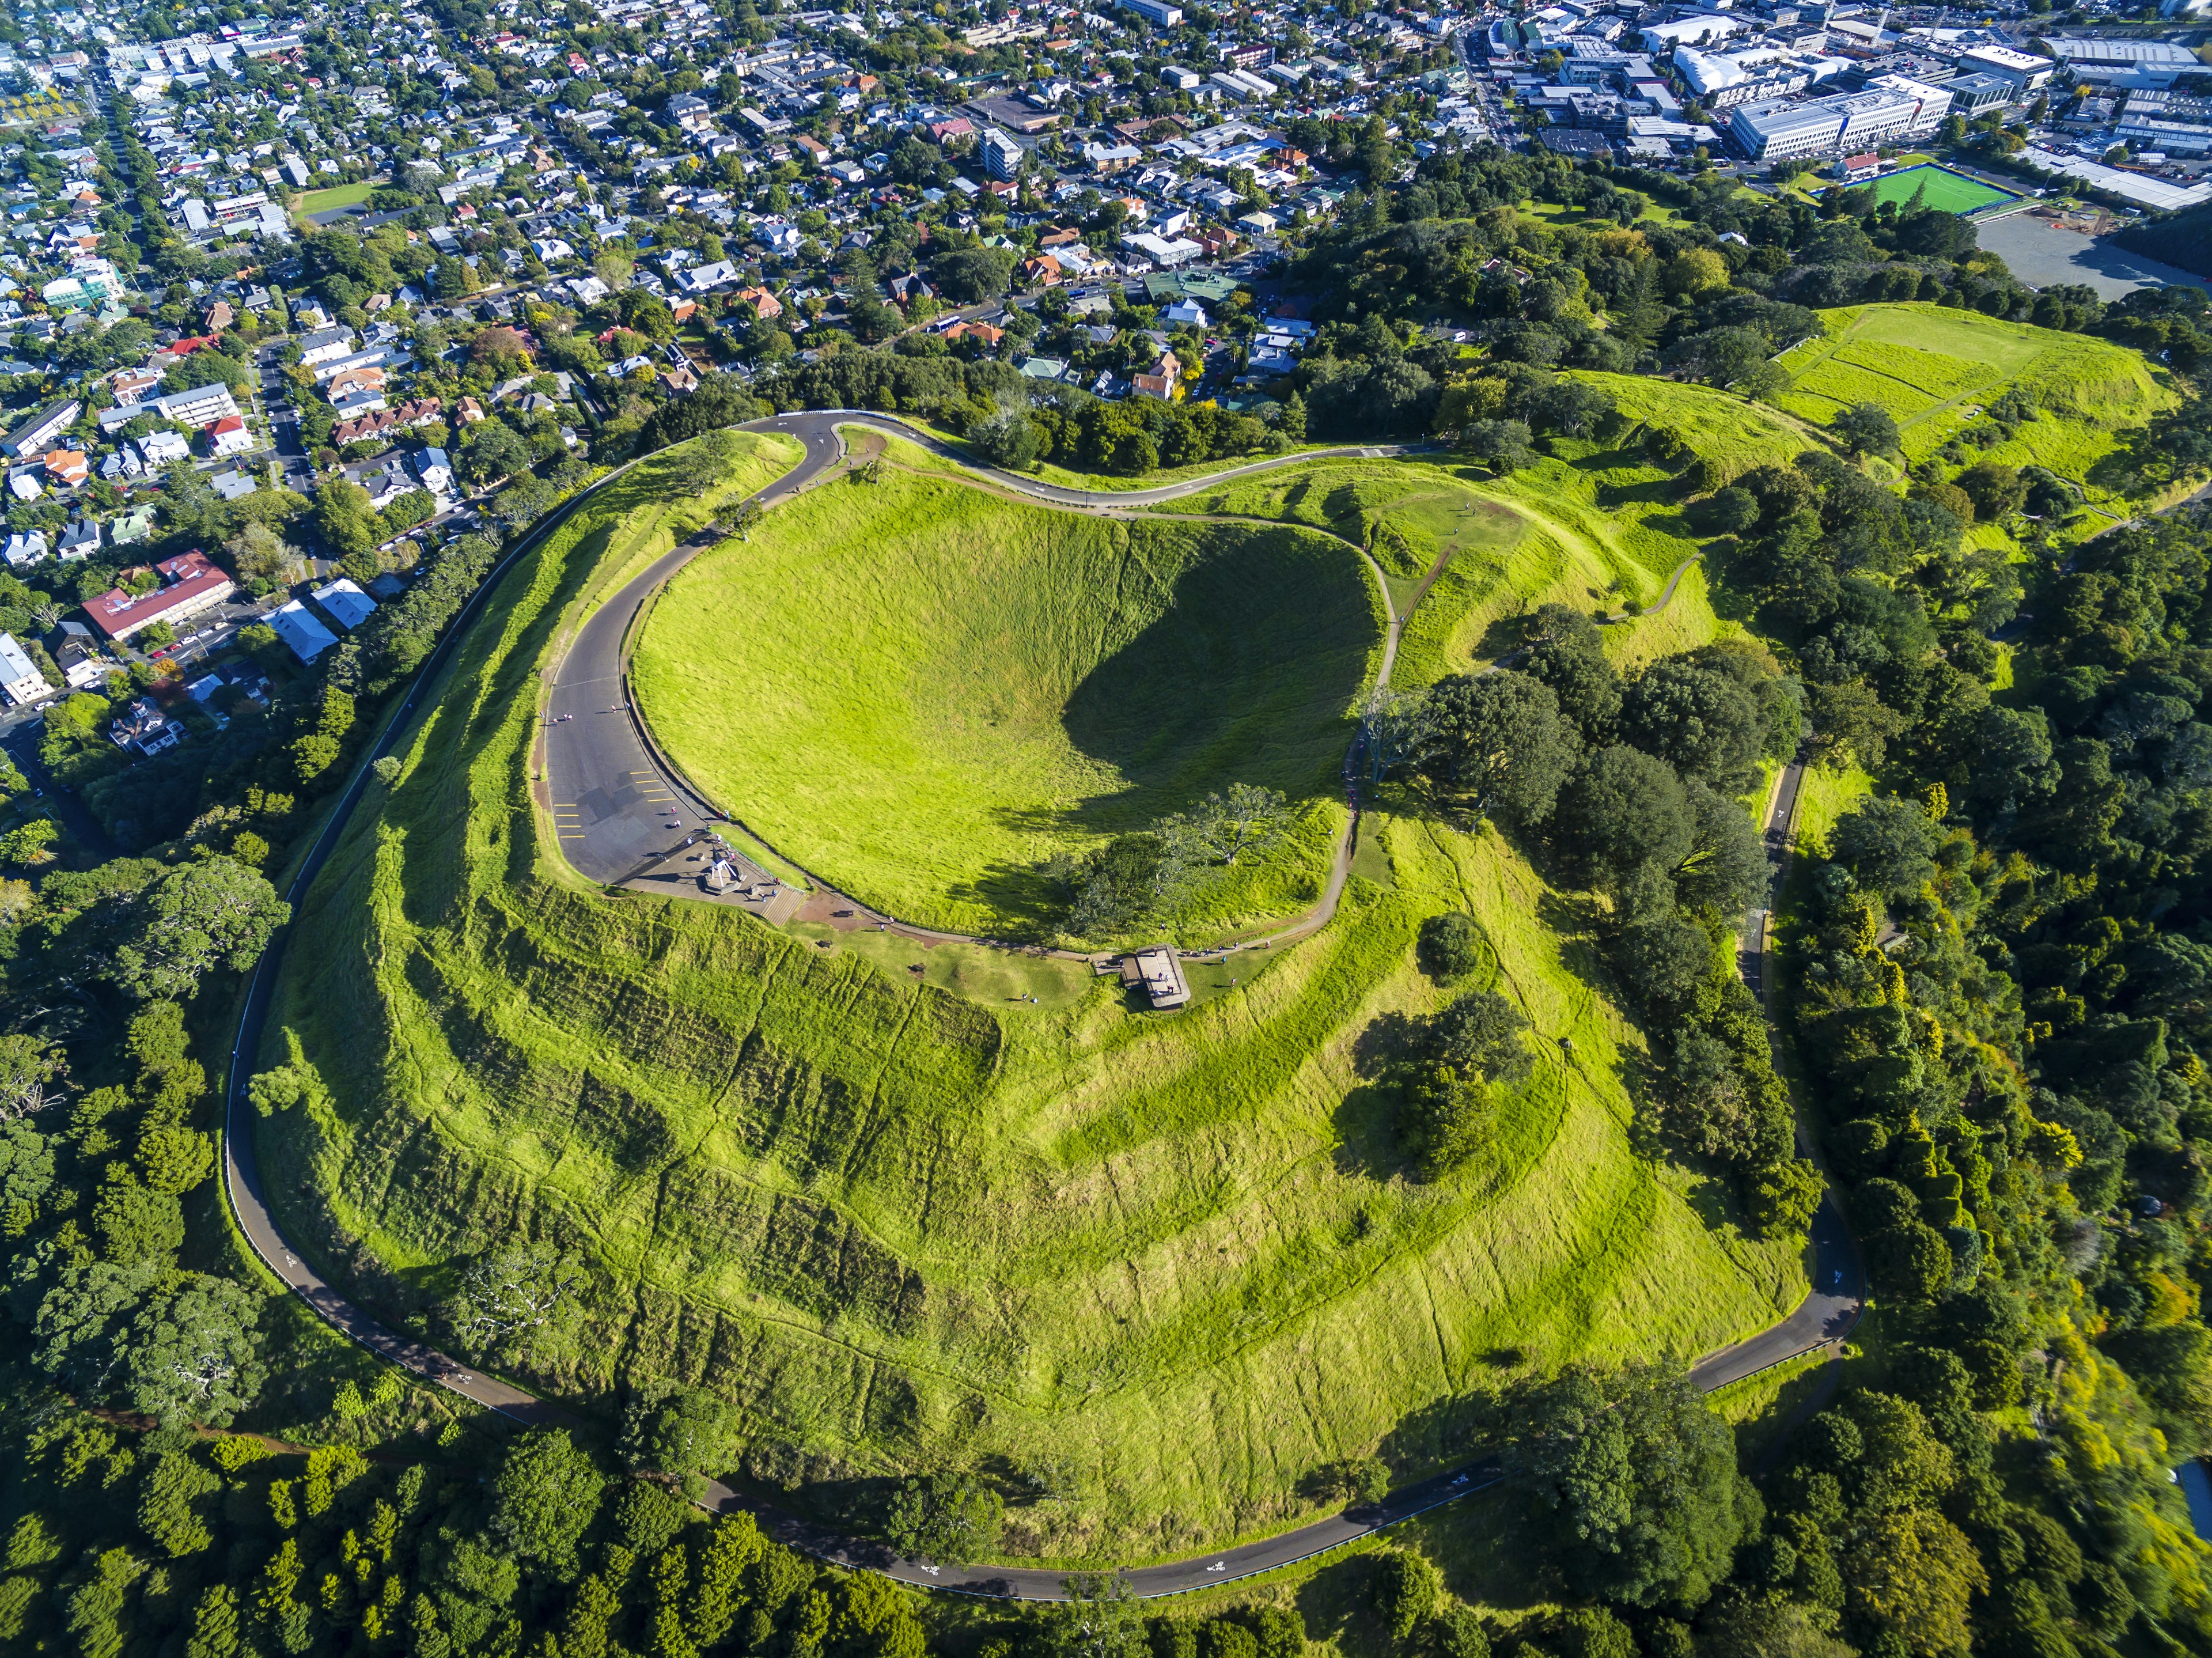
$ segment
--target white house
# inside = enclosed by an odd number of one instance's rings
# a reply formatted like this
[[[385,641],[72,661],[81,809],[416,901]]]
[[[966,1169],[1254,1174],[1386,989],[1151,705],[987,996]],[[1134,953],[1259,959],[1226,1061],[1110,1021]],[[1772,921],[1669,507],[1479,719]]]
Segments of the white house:
[[[300,340],[301,364],[311,367],[318,364],[350,355],[354,350],[354,336],[350,329],[338,328],[307,334]]]
[[[0,634],[0,689],[13,704],[27,704],[52,695],[52,689],[12,635]]]
[[[308,611],[302,602],[295,598],[270,614],[266,620],[279,638],[303,664],[310,662],[323,651],[337,643],[336,636]]]
[[[685,290],[692,295],[705,294],[716,287],[739,280],[740,271],[733,263],[725,260],[701,265],[684,271],[678,279]]]
[[[349,631],[357,627],[374,612],[377,604],[350,579],[341,577],[312,592],[315,602],[343,628]]]
[[[248,452],[258,446],[241,416],[229,415],[216,420],[209,428],[211,453],[217,458]]]
[[[416,459],[416,470],[422,486],[435,494],[446,494],[453,485],[453,476],[449,456],[444,449],[438,447],[426,447]]]
[[[165,430],[150,433],[137,440],[136,446],[148,470],[157,469],[173,462],[187,459],[191,453],[189,440],[180,433]]]

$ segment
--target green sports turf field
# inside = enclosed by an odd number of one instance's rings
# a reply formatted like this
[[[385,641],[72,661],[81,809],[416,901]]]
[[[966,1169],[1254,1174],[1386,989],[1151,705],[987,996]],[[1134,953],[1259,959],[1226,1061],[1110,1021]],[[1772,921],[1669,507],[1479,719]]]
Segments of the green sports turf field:
[[[2021,199],[2016,194],[1934,164],[1924,164],[1895,171],[1874,181],[1871,186],[1879,203],[1895,202],[1902,208],[1920,193],[1925,206],[1957,214],[1969,213],[2000,203]]]

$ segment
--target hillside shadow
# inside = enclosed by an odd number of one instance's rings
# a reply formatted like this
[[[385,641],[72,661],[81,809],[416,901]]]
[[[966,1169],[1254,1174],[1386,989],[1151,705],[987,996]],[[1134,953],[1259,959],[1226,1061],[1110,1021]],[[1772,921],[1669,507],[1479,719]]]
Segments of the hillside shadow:
[[[1639,449],[1614,446],[1593,450],[1579,456],[1562,459],[1562,464],[1577,471],[1592,473],[1641,468],[1650,464]]]
[[[1679,479],[1662,478],[1626,484],[1599,484],[1595,490],[1596,505],[1608,512],[1625,506],[1638,504],[1667,505],[1680,501],[1684,489]]]
[[[1364,1552],[1325,1565],[1296,1589],[1294,1606],[1304,1619],[1310,1641],[1334,1644],[1345,1658],[1390,1658],[1396,1647],[1389,1629],[1373,1610],[1379,1580],[1380,1556]]]
[[[1735,536],[1722,536],[1705,544],[1704,563],[1708,602],[1717,616],[1747,625],[1754,620],[1757,603],[1746,579],[1755,574],[1747,568],[1750,550]]]
[[[1692,1168],[1683,1199],[1709,1233],[1719,1234],[1727,1230],[1744,1233],[1743,1218],[1735,1195],[1723,1180],[1705,1169]]]
[[[1337,564],[1334,544],[1300,544],[1311,532],[1270,527],[1188,566],[1175,580],[1171,603],[1085,674],[1061,710],[1062,726],[1078,750],[1129,780],[1130,786],[1069,807],[1059,824],[1097,831],[1131,826],[1178,810],[1234,780],[1262,783],[1299,800],[1335,791],[1337,772],[1354,729],[1348,711],[1363,682],[1379,627],[1368,604],[1363,573]]]
[[[1355,1074],[1364,1081],[1376,1081],[1409,1052],[1418,1028],[1415,1021],[1406,1013],[1393,1011],[1381,1014],[1363,1028],[1354,1040],[1350,1051]]]
[[[1034,942],[1054,932],[1063,917],[1067,903],[1060,884],[1036,865],[1002,861],[987,865],[973,881],[956,884],[947,889],[947,896],[954,901],[986,906],[998,918],[993,929],[998,936],[1017,941]]]
[[[1533,612],[1495,617],[1488,623],[1475,648],[1475,655],[1480,659],[1493,660],[1519,654],[1526,650],[1534,640],[1538,627]]]
[[[1376,1451],[1384,1461],[1401,1467],[1448,1467],[1464,1463],[1494,1448],[1505,1430],[1507,1414],[1500,1397],[1483,1391],[1449,1394],[1419,1406],[1404,1416],[1385,1434]]]

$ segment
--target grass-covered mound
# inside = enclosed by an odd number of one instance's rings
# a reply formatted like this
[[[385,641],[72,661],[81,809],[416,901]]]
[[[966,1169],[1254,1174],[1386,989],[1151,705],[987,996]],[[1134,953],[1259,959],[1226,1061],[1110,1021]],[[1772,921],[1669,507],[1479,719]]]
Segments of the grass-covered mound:
[[[1778,406],[1823,426],[1847,405],[1873,403],[1896,420],[1909,461],[1936,452],[2009,389],[2016,388],[2043,416],[2021,427],[2014,439],[1980,453],[2006,465],[2038,465],[2078,480],[2116,446],[2116,433],[2141,423],[2176,400],[2139,352],[2100,339],[1992,319],[1963,309],[1913,303],[1868,305],[1820,313],[1826,332],[1785,352],[1778,362],[1793,375],[1793,387],[1773,398]]]
[[[669,752],[716,800],[799,862],[855,896],[928,926],[994,935],[1050,930],[1060,899],[1039,865],[1147,825],[1235,782],[1265,784],[1304,806],[1304,832],[1206,891],[1184,926],[1202,931],[1301,909],[1319,896],[1341,817],[1340,772],[1382,642],[1382,602],[1353,548],[1292,527],[1091,518],[1024,504],[946,480],[892,469],[877,483],[842,483],[815,490],[677,576],[639,635],[634,679],[641,707]]]
[[[1623,436],[1626,441],[1659,448],[1672,444],[1670,452],[1692,456],[1700,465],[1696,481],[1706,489],[1717,489],[1763,465],[1789,465],[1798,454],[1816,445],[1794,418],[1717,388],[1644,376],[1575,371],[1571,377],[1607,392],[1633,429]]]
[[[1161,513],[1212,512],[1316,525],[1370,548],[1383,570],[1395,605],[1407,615],[1392,683],[1414,689],[1518,647],[1516,618],[1549,601],[1610,613],[1656,605],[1672,578],[1702,547],[1684,508],[1721,465],[1728,477],[1767,463],[1784,464],[1812,444],[1792,420],[1711,388],[1592,374],[1577,376],[1616,394],[1620,413],[1597,437],[1547,439],[1547,453],[1505,479],[1468,463],[1337,460],[1235,481],[1153,509]],[[1608,650],[1624,665],[1692,647],[1730,628],[1713,616],[1700,569],[1685,569],[1664,611],[1608,635]]]
[[[528,775],[538,673],[604,560],[635,562],[705,512],[653,506],[641,483],[518,567],[410,740],[398,782],[363,805],[303,908],[262,1065],[292,1056],[314,1066],[330,1092],[262,1126],[263,1163],[289,1235],[337,1279],[391,1319],[433,1305],[467,1258],[517,1237],[556,1241],[589,1265],[587,1316],[531,1380],[591,1409],[620,1385],[666,1378],[704,1384],[743,1407],[750,1477],[795,1483],[806,1506],[880,1519],[878,1476],[948,1462],[983,1470],[1017,1496],[1046,1464],[1068,1497],[1016,1503],[1010,1545],[1047,1558],[1144,1558],[1279,1527],[1316,1509],[1299,1485],[1316,1466],[1382,1445],[1408,1473],[1452,1445],[1452,1398],[1569,1355],[1706,1350],[1766,1324],[1803,1291],[1794,1251],[1745,1242],[1681,1174],[1633,1155],[1622,1072],[1636,1044],[1555,897],[1500,841],[1374,814],[1337,921],[1296,946],[1194,971],[1207,999],[1175,1020],[1131,1015],[1103,982],[1057,1005],[986,1005],[706,904],[587,890],[562,872]],[[1534,1021],[1535,1072],[1501,1108],[1494,1152],[1435,1186],[1407,1181],[1373,1067],[1388,1018],[1439,1004],[1414,961],[1419,920],[1449,907],[1480,920],[1496,959],[1481,975]],[[625,504],[664,517],[645,544],[611,513]]]

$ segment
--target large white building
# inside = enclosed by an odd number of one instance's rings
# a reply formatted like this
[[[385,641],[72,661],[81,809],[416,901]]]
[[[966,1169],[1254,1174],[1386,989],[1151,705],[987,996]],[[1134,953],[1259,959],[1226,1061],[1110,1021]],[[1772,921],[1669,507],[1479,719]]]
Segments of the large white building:
[[[2011,82],[2024,94],[2039,90],[2049,83],[2057,66],[2049,57],[2022,52],[2008,47],[1992,45],[1978,47],[1961,55],[1959,64],[1963,72],[1991,74]]]
[[[139,414],[153,414],[181,425],[203,428],[240,414],[229,387],[219,382],[161,397],[143,398],[135,405],[118,405],[100,412],[99,420],[103,433],[112,432]]]
[[[31,417],[0,443],[0,448],[10,456],[33,456],[43,454],[80,416],[83,406],[80,400],[71,398],[52,404]]]
[[[1012,137],[995,126],[985,126],[979,140],[979,153],[988,174],[995,180],[1010,181],[1018,176],[1024,155],[1021,147]]]
[[[1918,107],[1896,137],[1897,140],[1911,141],[1933,134],[1949,113],[1953,104],[1952,90],[1898,73],[1874,76],[1867,82],[1868,91],[1885,90],[1914,100]]]
[[[1671,19],[1645,27],[1639,33],[1644,51],[1656,53],[1680,46],[1704,46],[1753,31],[1758,20],[1747,15],[1704,13]]]
[[[1676,48],[1673,60],[1686,87],[1710,109],[1721,109],[1757,100],[1777,99],[1795,94],[1831,78],[1850,66],[1850,60],[1772,48],[1753,48],[1736,53],[1711,53],[1686,45]]]
[[[1901,76],[1881,76],[1864,91],[1805,100],[1765,100],[1740,106],[1731,114],[1729,135],[1743,153],[1755,160],[1777,161],[1868,150],[1909,141],[1935,130],[1948,109],[1948,97],[1939,88]]]
[[[2187,48],[2168,41],[2124,39],[2067,38],[2051,40],[2051,50],[2081,79],[2093,81],[2121,81],[2136,86],[2172,86],[2178,76],[2199,71],[2203,66]]]

